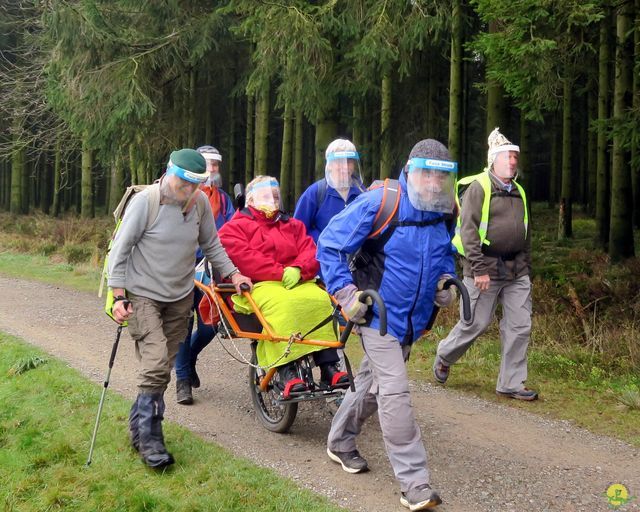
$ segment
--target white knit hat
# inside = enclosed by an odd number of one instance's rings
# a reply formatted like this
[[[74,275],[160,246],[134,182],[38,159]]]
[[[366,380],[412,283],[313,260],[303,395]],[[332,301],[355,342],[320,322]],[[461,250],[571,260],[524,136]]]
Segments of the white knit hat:
[[[488,138],[488,155],[487,157],[488,167],[491,168],[497,154],[504,151],[511,151],[520,152],[519,146],[512,144],[504,135],[499,132],[499,127],[496,127],[490,134]]]

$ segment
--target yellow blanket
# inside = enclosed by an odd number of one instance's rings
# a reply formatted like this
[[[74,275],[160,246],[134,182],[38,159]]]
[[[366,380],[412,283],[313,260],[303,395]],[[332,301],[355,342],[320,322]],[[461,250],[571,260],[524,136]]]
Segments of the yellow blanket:
[[[312,281],[306,281],[289,290],[285,289],[280,281],[263,281],[255,284],[251,294],[271,328],[277,334],[287,338],[294,333],[299,333],[303,335],[330,315],[333,309],[332,303],[329,295]],[[277,361],[276,366],[281,366],[302,356],[325,348],[310,345],[292,344],[290,354],[282,358],[287,346],[287,342],[281,342],[259,341],[257,349],[258,364],[262,366],[271,366]],[[307,336],[307,339],[330,341],[337,341],[333,330],[332,321]],[[236,312],[248,314],[252,312],[247,300],[243,297],[238,295],[232,295]]]

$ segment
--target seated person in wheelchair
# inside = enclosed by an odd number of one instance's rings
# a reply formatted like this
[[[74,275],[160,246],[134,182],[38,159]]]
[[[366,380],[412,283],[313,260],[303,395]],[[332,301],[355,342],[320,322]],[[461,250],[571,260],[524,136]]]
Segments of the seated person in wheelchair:
[[[242,274],[250,278],[254,283],[252,297],[273,330],[283,336],[307,332],[331,314],[333,307],[329,294],[314,282],[319,270],[314,240],[307,234],[303,223],[280,210],[280,191],[278,182],[274,177],[258,176],[246,186],[246,207],[236,212],[231,220],[220,229],[219,237],[229,256]],[[348,373],[339,371],[337,365],[339,357],[336,349],[293,343],[289,355],[284,355],[288,344],[259,341],[257,349],[258,364],[264,367],[278,366],[278,380],[286,398],[292,392],[302,392],[307,390],[307,385],[297,374],[294,361],[307,354],[312,353],[314,361],[321,371],[321,385],[328,388],[348,387]],[[309,334],[309,339],[335,341],[337,336],[331,321]],[[233,299],[236,311],[250,313],[245,298],[235,295]]]

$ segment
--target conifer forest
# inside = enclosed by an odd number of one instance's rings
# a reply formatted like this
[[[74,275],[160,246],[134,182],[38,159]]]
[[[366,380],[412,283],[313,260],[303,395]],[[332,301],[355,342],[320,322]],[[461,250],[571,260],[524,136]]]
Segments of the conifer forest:
[[[548,203],[557,209],[557,238],[572,238],[572,216],[578,209],[596,220],[595,248],[607,253],[614,263],[634,256],[633,229],[640,227],[640,0],[167,0],[162,2],[131,0],[1,0],[0,13],[0,209],[21,215],[39,211],[52,216],[75,215],[85,218],[111,213],[128,184],[149,183],[163,173],[171,150],[210,144],[223,154],[222,170],[226,189],[264,173],[280,179],[285,207],[291,211],[304,188],[324,175],[324,152],[329,141],[340,136],[352,139],[360,151],[365,181],[398,175],[413,145],[422,138],[436,138],[447,145],[463,176],[480,172],[486,164],[488,134],[495,126],[520,149],[520,180],[532,201]]]

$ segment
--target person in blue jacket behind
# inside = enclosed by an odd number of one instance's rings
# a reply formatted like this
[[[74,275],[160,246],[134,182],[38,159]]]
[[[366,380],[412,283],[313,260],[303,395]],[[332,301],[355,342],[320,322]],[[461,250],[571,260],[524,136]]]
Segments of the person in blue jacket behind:
[[[431,489],[426,452],[410,401],[408,376],[406,366],[412,344],[422,335],[427,326],[435,305],[441,307],[449,305],[455,297],[453,290],[442,290],[443,281],[454,275],[454,250],[451,244],[455,206],[454,193],[457,164],[452,162],[447,148],[438,141],[427,139],[415,145],[399,178],[400,194],[398,213],[377,239],[368,239],[382,202],[383,188],[378,188],[361,195],[345,210],[333,218],[319,237],[317,254],[328,291],[334,295],[349,318],[360,325],[359,330],[365,354],[355,380],[355,392],[348,391],[332,422],[327,444],[327,455],[351,474],[369,469],[367,463],[357,450],[356,439],[365,420],[377,411],[387,453],[401,491],[401,504],[413,510],[432,508],[441,502],[437,493]],[[380,337],[378,310],[376,304],[370,309],[358,300],[361,289],[373,288],[381,295],[387,310],[388,334]],[[359,256],[352,258],[353,275],[349,270],[347,260],[359,250]]]
[[[197,330],[192,334],[193,322],[193,314],[192,314],[186,338],[179,348],[175,363],[176,379],[176,399],[179,404],[188,405],[193,403],[192,388],[200,387],[200,381],[196,369],[196,364],[199,353],[207,346],[216,334],[215,328],[202,322],[199,315],[197,321]],[[235,209],[230,197],[222,188],[222,177],[220,173],[222,158],[218,150],[214,146],[206,145],[196,149],[205,159],[210,178],[200,187],[207,197],[214,216],[215,224],[217,231],[234,216]],[[195,310],[203,296],[199,288],[194,287],[194,300],[193,309]],[[202,260],[203,254],[199,247],[196,253],[196,264]],[[202,273],[195,276],[202,281]]]
[[[305,225],[308,233],[316,243],[321,232],[327,225],[333,216],[342,211],[359,195],[365,190],[361,176],[359,155],[354,144],[350,141],[345,139],[336,139],[327,146],[326,153],[325,177],[309,186],[299,198],[294,213],[294,218],[302,221]]]

